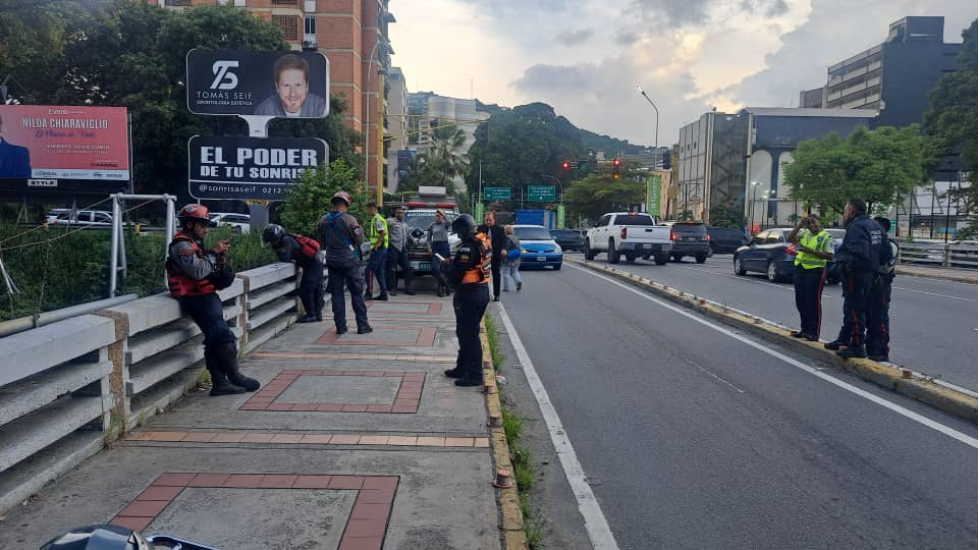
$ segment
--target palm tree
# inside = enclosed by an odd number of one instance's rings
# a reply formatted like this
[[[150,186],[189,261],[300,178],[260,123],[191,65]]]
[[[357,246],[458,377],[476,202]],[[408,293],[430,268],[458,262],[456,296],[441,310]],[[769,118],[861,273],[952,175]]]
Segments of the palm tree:
[[[446,186],[448,191],[452,189],[452,179],[458,176],[464,176],[467,172],[469,165],[466,153],[463,149],[465,141],[465,133],[454,124],[432,129],[432,143],[429,149],[425,154],[426,162],[438,167],[442,185]]]

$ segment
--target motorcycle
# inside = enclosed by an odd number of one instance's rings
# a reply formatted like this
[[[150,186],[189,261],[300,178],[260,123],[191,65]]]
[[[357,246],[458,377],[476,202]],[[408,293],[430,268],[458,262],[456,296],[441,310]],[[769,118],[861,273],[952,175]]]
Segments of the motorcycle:
[[[162,549],[171,550],[219,550],[216,548],[166,535],[151,535],[144,537],[138,532],[120,526],[100,524],[77,528],[56,537],[42,546],[40,550],[158,550]]]

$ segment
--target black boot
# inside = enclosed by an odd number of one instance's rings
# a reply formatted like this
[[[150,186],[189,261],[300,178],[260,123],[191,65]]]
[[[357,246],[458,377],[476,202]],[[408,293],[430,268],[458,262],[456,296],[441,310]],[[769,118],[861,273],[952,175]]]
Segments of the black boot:
[[[844,349],[837,351],[836,354],[840,357],[845,359],[854,358],[863,358],[867,357],[864,345],[858,344],[856,345],[851,345]]]
[[[217,356],[216,350],[205,350],[205,359],[206,367],[211,376],[212,386],[210,393],[211,396],[231,395],[244,393],[246,389],[229,383],[220,366],[220,362]]]
[[[233,343],[227,343],[219,346],[217,352],[221,367],[228,378],[230,382],[245,389],[245,391],[256,391],[260,386],[259,382],[256,380],[241,374],[238,367],[238,359],[237,346]]]

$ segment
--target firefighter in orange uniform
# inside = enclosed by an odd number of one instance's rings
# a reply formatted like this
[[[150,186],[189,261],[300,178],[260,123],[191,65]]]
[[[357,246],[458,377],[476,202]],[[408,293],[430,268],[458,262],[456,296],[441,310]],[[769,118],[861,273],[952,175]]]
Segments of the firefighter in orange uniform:
[[[485,232],[478,232],[476,221],[468,214],[463,214],[453,219],[452,228],[461,240],[448,276],[448,282],[456,291],[453,299],[453,303],[457,326],[456,333],[460,349],[458,353],[456,367],[444,372],[447,377],[456,378],[456,386],[480,386],[484,384],[482,364],[482,348],[480,338],[480,324],[490,300],[488,284],[490,280],[492,250],[490,240]]]
[[[216,291],[230,286],[234,279],[227,257],[230,241],[219,241],[211,251],[204,250],[203,242],[210,228],[217,224],[210,220],[208,207],[191,204],[183,207],[178,215],[181,228],[169,245],[166,265],[170,294],[179,301],[183,311],[192,318],[204,334],[205,358],[206,367],[211,376],[212,383],[211,396],[235,394],[257,390],[260,384],[254,379],[241,375],[238,368],[237,340],[224,319],[221,300]]]

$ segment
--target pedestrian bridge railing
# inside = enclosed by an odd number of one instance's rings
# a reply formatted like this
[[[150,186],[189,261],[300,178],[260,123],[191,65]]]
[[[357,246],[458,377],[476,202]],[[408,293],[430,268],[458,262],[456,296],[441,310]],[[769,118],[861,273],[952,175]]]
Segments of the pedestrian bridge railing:
[[[181,312],[178,302],[164,293],[108,307],[0,338],[0,513],[40,490],[44,485],[103,448],[105,444],[171,406],[179,397],[199,384],[203,363],[202,335],[196,325]],[[249,352],[288,327],[296,314],[296,266],[281,262],[240,273],[233,284],[219,293],[224,305],[224,315],[239,341],[241,353]]]
[[[931,242],[920,242],[899,242],[899,251],[898,263],[903,264],[931,265],[938,267],[952,267],[977,269],[978,265],[978,247],[977,242],[957,242],[953,243]]]

